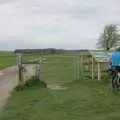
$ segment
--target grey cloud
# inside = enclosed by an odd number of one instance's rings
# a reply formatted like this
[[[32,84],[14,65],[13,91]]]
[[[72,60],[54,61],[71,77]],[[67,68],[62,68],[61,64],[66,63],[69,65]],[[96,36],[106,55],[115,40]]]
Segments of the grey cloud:
[[[54,1],[54,2],[51,3],[47,3],[48,2],[47,0],[44,0],[44,2],[39,1],[37,4],[33,4],[30,6],[33,9],[33,12],[35,12],[35,13],[40,13],[40,14],[52,14],[53,13],[54,14],[54,13],[57,13],[57,14],[74,14],[75,13],[75,14],[80,14],[80,13],[83,13],[84,14],[85,13],[85,14],[94,13],[101,10],[100,9],[103,10],[103,7],[98,5],[96,6],[96,5],[89,5],[87,4],[87,5],[83,3],[86,3],[85,1],[80,0],[78,1],[78,0],[75,0],[74,2],[71,0],[70,1],[72,1],[71,5],[69,5],[69,1],[68,4],[65,4],[65,2],[63,2],[63,0],[59,2],[57,1],[57,2],[55,2],[56,0],[51,0]],[[46,3],[45,1],[47,1]],[[90,3],[90,2],[87,2]],[[64,0],[65,1],[65,0]],[[50,1],[51,2],[51,1]],[[60,4],[61,3],[61,4]]]
[[[9,2],[14,2],[16,0],[0,0],[0,4],[3,4]]]
[[[23,48],[37,48],[35,47],[39,45],[38,44],[31,40],[29,39],[31,38],[25,38],[27,39],[23,38],[25,39],[21,38],[12,36],[2,36],[4,37],[0,37],[0,49],[5,50],[11,50]]]
[[[0,13],[0,48],[2,49],[23,48],[34,47],[32,48],[46,47],[69,48],[94,48],[95,46],[96,41],[105,24],[114,23],[115,23],[120,26],[120,16],[119,14],[120,10],[119,6],[120,4],[119,0],[43,0],[17,0],[10,3],[9,0],[5,0],[3,1],[7,4],[2,5],[2,7]],[[2,0],[1,3],[3,2]]]
[[[66,14],[67,16],[71,16],[73,18],[80,19],[84,19],[88,20],[101,22],[107,24],[105,23],[110,23],[119,21],[120,17],[119,12],[120,12],[120,9],[118,4],[116,3],[120,1],[118,0],[113,0],[110,2],[109,0],[103,1],[105,0],[98,0],[100,1],[92,0],[87,1],[79,0],[74,0],[74,3],[72,0],[68,0],[71,2],[72,1],[71,5],[67,4],[66,5],[64,1],[63,3],[63,0],[59,2],[57,2],[54,0],[52,0],[51,4],[46,2],[48,0],[44,0],[44,2],[39,1],[37,4],[33,4],[31,7],[34,14],[39,14],[37,15],[46,14]],[[118,21],[116,18],[116,17],[119,17]],[[109,6],[108,4],[109,2]],[[110,7],[107,7],[108,6]]]

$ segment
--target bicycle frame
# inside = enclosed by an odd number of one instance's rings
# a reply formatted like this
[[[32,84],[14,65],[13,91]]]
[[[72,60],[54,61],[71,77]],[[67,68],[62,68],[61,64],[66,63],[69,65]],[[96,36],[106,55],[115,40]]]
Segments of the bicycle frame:
[[[112,74],[112,86],[114,90],[119,90],[120,86],[120,71],[115,69],[113,69],[112,72],[111,76]]]

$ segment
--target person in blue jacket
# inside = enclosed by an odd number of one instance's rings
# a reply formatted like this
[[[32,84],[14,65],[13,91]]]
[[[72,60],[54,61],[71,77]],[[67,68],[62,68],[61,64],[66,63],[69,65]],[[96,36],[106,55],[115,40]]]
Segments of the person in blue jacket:
[[[116,50],[110,58],[109,61],[110,69],[109,70],[109,74],[112,78],[112,87],[115,88],[115,85],[118,89],[120,86],[120,79],[116,79],[115,81],[116,74],[119,72],[120,74],[120,49]],[[119,74],[118,73],[118,75],[119,75]],[[116,82],[116,80],[117,80],[117,81]],[[117,83],[117,84],[116,85],[116,83]]]
[[[118,50],[116,50],[113,54],[110,59],[111,69],[114,69],[120,71],[120,51]]]

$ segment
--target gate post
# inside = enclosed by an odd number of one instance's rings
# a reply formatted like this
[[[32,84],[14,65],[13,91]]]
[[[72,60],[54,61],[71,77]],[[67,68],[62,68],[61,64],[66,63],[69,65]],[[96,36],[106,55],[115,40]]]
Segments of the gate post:
[[[23,69],[22,64],[22,55],[19,54],[17,58],[18,71],[18,75],[19,83],[20,86],[23,82],[23,76],[22,67]]]

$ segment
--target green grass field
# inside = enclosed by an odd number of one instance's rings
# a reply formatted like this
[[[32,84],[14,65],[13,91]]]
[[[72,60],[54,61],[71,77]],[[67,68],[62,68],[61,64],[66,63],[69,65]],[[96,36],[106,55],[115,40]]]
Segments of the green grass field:
[[[9,67],[15,64],[15,60],[16,60],[14,56],[0,56],[0,69],[2,69],[8,67]]]
[[[43,77],[46,83],[56,85],[60,85],[69,88],[65,90],[53,90],[49,89],[37,88],[26,90],[21,92],[17,92],[13,91],[12,96],[8,101],[4,108],[3,107],[3,112],[1,113],[0,120],[120,120],[120,102],[119,97],[120,99],[120,94],[118,93],[114,93],[112,90],[109,82],[102,82],[92,81],[89,79],[82,79],[75,81],[74,78],[75,73],[74,72],[74,57],[66,57],[68,56],[61,57],[58,56],[54,57],[47,57],[45,62],[44,63],[44,77]]]
[[[4,68],[12,66],[16,64],[16,56],[0,56],[0,69],[4,69]],[[34,56],[24,56],[23,59],[26,60],[34,59]]]

